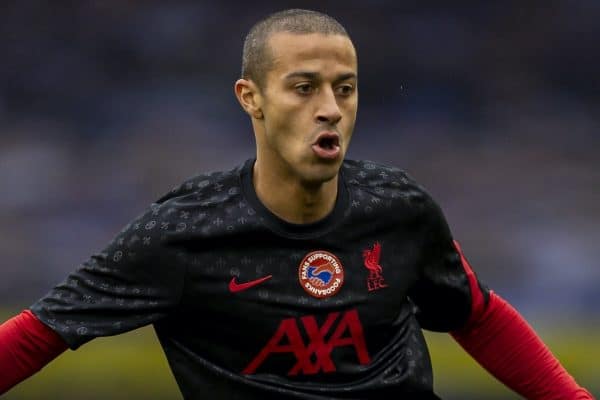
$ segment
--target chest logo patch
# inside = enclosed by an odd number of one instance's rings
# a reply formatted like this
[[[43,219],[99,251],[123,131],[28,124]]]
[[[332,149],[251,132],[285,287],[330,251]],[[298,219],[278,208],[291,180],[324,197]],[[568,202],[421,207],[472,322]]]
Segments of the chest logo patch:
[[[298,272],[300,285],[310,295],[319,299],[333,296],[340,290],[344,280],[344,270],[342,264],[336,256],[326,251],[321,250],[314,251],[306,255],[300,264]]]
[[[253,287],[258,285],[270,279],[273,275],[269,275],[261,278],[246,282],[243,283],[239,283],[236,281],[236,277],[233,277],[229,284],[228,288],[231,293],[235,293],[246,290]]]
[[[383,288],[389,286],[385,283],[382,272],[382,268],[380,264],[381,250],[381,245],[379,242],[375,242],[372,249],[367,249],[363,251],[364,266],[366,267],[369,272],[369,275],[367,279],[367,287],[369,292]]]

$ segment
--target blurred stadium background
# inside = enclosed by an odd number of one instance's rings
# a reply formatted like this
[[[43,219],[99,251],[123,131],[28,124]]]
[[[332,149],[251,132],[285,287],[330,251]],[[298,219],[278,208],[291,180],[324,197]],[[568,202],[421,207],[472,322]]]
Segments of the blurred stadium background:
[[[600,268],[600,73],[600,1],[544,1],[432,2],[427,6],[389,0],[208,2],[202,1],[3,1],[0,6],[0,319],[5,319],[34,302],[92,252],[101,249],[122,226],[179,181],[198,172],[226,168],[253,155],[253,138],[249,122],[234,99],[232,86],[239,73],[243,36],[255,21],[271,12],[290,7],[312,8],[329,13],[345,24],[359,51],[360,97],[359,117],[350,156],[390,163],[404,168],[429,189],[442,206],[454,232],[483,281],[514,304],[534,326],[573,375],[596,394],[600,392]],[[181,398],[152,331],[146,328],[119,337],[99,339],[63,356],[33,378],[8,393],[5,399],[166,399]],[[439,394],[447,399],[517,399],[471,361],[447,335],[429,334]]]

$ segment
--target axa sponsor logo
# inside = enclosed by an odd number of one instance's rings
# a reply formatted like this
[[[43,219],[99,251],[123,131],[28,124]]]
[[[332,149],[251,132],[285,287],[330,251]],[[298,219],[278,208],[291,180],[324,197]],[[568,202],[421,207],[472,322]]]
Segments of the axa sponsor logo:
[[[368,365],[371,361],[367,348],[362,325],[357,310],[353,309],[345,312],[333,312],[328,314],[320,327],[314,315],[305,316],[298,318],[288,318],[281,321],[276,331],[267,343],[242,371],[243,374],[253,374],[257,372],[265,361],[271,357],[281,357],[286,354],[295,356],[296,361],[287,372],[287,376],[310,375],[321,373],[331,373],[337,371],[333,352],[340,347],[349,347],[354,349],[358,363],[362,365]]]

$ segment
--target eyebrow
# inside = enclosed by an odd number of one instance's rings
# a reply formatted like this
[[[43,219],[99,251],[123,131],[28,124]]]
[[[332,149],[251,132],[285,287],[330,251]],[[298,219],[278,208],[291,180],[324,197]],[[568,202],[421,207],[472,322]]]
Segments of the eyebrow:
[[[295,71],[288,74],[284,77],[285,80],[289,80],[295,78],[304,78],[312,80],[320,80],[321,76],[318,72],[306,71]],[[350,72],[341,74],[336,77],[335,82],[338,82],[354,78],[356,78],[356,74],[353,72]]]

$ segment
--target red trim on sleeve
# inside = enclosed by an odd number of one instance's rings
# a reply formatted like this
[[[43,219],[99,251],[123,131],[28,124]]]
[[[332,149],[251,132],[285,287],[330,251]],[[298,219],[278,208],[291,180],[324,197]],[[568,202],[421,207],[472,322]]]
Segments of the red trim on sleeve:
[[[473,319],[462,329],[451,333],[455,340],[480,364],[505,385],[528,399],[537,400],[585,400],[594,399],[590,393],[578,385],[549,350],[526,321],[513,307],[494,292],[490,292],[490,298],[486,310]]]
[[[470,317],[467,323],[468,324],[472,323],[472,321],[478,319],[485,310],[486,306],[486,302],[483,294],[481,290],[476,276],[474,272],[462,251],[458,242],[454,239],[453,243],[457,251],[460,256],[462,265],[468,279],[472,299],[471,300],[471,312]]]
[[[0,325],[0,395],[18,383],[35,373],[67,349],[67,345],[61,337],[43,323],[29,310],[26,310]]]

